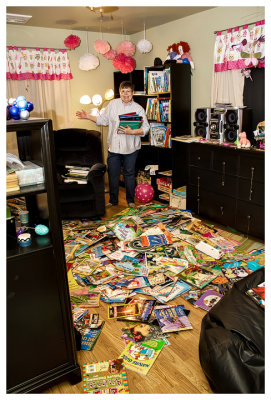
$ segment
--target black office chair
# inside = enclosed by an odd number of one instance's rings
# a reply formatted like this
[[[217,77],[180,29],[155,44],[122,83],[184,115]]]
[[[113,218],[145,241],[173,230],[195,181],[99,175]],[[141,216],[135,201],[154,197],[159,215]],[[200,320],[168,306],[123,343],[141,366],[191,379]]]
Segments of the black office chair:
[[[61,219],[88,218],[92,219],[102,217],[105,213],[105,192],[104,175],[107,167],[103,164],[101,135],[100,131],[73,128],[71,129],[62,129],[54,131],[55,150],[58,185],[61,213]],[[87,167],[91,168],[87,178],[87,184],[69,183],[64,182],[63,176],[67,171],[66,165]]]

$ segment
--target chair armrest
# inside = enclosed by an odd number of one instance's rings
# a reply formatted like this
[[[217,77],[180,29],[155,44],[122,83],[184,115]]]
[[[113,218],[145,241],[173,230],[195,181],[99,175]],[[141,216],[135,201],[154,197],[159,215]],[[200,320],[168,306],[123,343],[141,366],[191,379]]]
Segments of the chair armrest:
[[[105,174],[106,170],[106,168],[105,164],[99,163],[97,163],[93,165],[90,170],[87,177],[88,182],[91,182],[92,179],[96,177],[101,177]]]

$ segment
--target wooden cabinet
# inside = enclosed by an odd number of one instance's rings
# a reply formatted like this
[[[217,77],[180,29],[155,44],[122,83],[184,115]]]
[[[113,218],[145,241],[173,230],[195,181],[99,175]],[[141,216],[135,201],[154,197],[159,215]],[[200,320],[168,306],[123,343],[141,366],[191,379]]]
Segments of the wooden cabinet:
[[[264,237],[264,152],[254,150],[238,149],[204,143],[190,143],[188,147],[188,168],[187,191],[187,208],[198,214],[234,228],[246,234],[262,238]],[[176,174],[173,169],[173,176]]]
[[[7,194],[7,198],[24,197],[30,217],[29,225],[34,227],[34,223],[42,223],[48,226],[50,230],[47,236],[37,236],[34,230],[30,230],[32,238],[32,244],[27,247],[19,247],[16,242],[7,251],[7,354],[7,393],[40,393],[49,385],[56,383],[62,379],[69,379],[71,383],[76,383],[81,380],[81,372],[77,361],[76,350],[67,279],[66,266],[61,223],[59,216],[59,205],[56,187],[56,176],[53,133],[51,120],[45,119],[32,119],[25,121],[7,121],[7,135],[11,132],[17,132],[18,149],[21,160],[36,160],[44,167],[45,184],[27,186],[18,192]],[[41,197],[44,208],[40,209]]]

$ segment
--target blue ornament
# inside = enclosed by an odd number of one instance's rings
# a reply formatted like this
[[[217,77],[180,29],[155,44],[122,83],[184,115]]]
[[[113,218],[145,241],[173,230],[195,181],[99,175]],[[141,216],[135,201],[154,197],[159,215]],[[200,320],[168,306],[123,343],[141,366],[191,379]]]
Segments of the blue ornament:
[[[20,109],[16,106],[11,106],[9,110],[9,111],[11,118],[16,119],[20,119]]]
[[[35,231],[37,235],[44,235],[48,234],[49,230],[49,228],[47,226],[40,224],[35,227]]]
[[[33,103],[29,102],[27,102],[27,105],[26,110],[30,112],[34,109]]]
[[[16,103],[17,103],[22,100],[26,101],[26,98],[23,96],[18,96],[16,99]]]
[[[27,104],[26,100],[18,100],[20,101],[16,101],[16,103],[17,107],[21,110],[25,110],[27,108]]]

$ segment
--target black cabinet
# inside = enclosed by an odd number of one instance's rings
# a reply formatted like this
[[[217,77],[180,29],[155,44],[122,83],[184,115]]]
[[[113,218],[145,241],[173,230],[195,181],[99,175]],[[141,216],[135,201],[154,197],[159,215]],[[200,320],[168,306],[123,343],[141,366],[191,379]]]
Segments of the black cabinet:
[[[22,160],[37,159],[44,168],[45,184],[26,186],[22,191],[7,194],[7,198],[24,197],[30,214],[30,223],[46,223],[50,230],[47,236],[39,236],[31,229],[32,243],[29,247],[19,247],[16,242],[7,251],[7,376],[7,393],[39,393],[49,385],[56,383],[62,379],[69,379],[73,384],[81,380],[81,372],[77,360],[74,333],[69,296],[61,222],[59,215],[59,205],[56,187],[56,175],[54,151],[54,144],[51,119],[32,119],[25,121],[7,121],[7,132],[17,132],[19,154]],[[41,214],[38,196],[42,196],[46,206]]]
[[[204,216],[218,222],[232,227],[246,234],[262,238],[264,238],[264,152],[251,149],[247,150],[228,147],[205,143],[191,143],[188,145],[187,200],[187,208],[196,213]],[[177,173],[173,168],[173,177]]]

